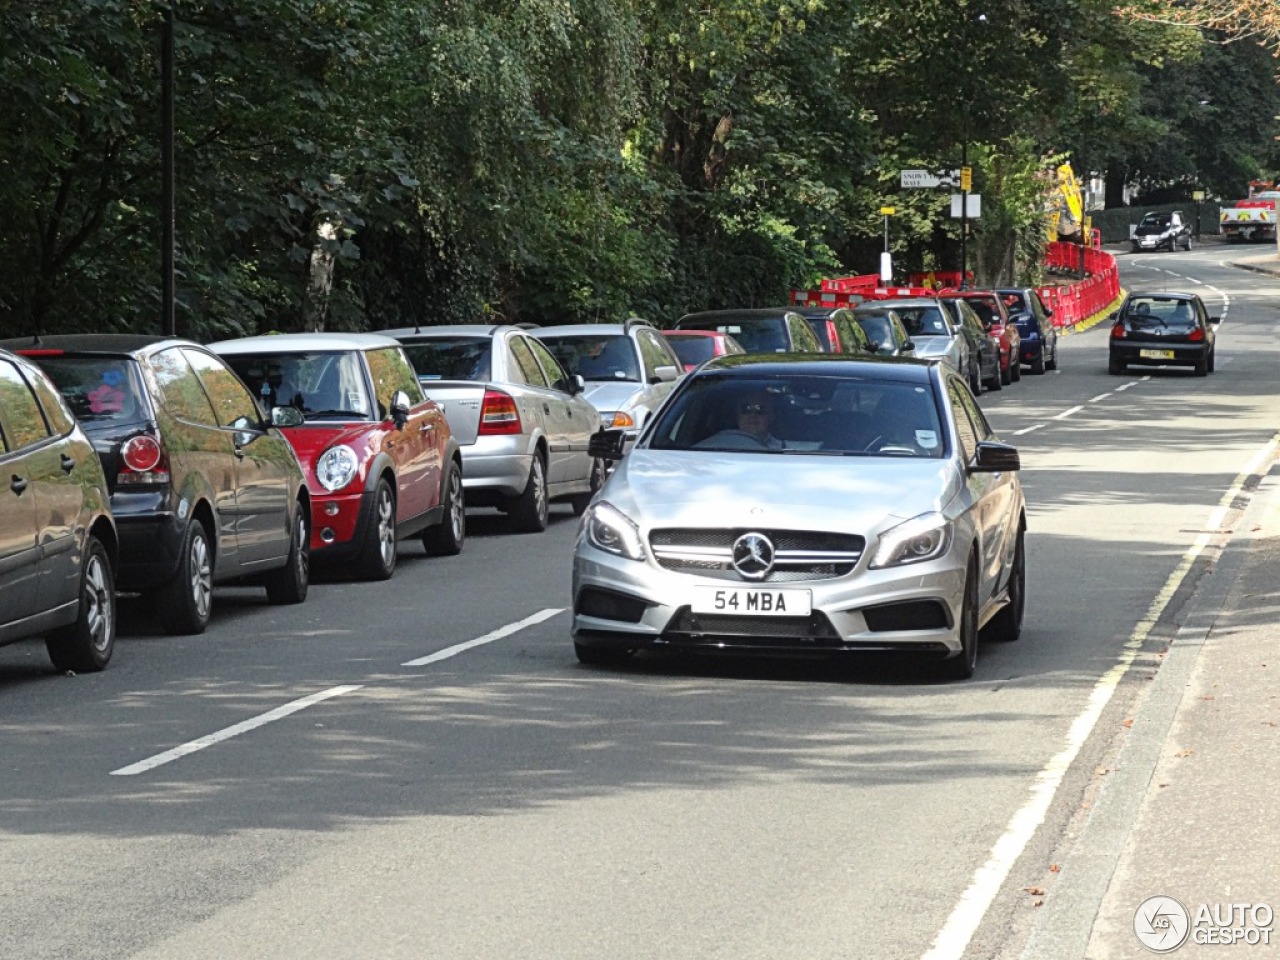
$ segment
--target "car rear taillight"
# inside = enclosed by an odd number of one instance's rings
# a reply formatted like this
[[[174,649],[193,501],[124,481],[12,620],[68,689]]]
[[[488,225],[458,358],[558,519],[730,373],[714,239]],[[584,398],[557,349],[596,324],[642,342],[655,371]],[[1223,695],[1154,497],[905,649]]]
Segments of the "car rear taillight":
[[[519,412],[513,397],[501,391],[487,389],[483,399],[478,434],[482,436],[520,434],[523,430]]]
[[[1126,335],[1126,331],[1123,323],[1116,323],[1111,330],[1111,338],[1124,338]]]
[[[1194,342],[1199,342],[1205,340],[1205,334],[1203,330],[1199,328],[1195,328],[1188,334],[1188,340]]]
[[[117,485],[132,485],[169,483],[170,474],[164,452],[157,438],[149,434],[141,434],[132,437],[123,444],[120,453],[120,467],[116,479]]]

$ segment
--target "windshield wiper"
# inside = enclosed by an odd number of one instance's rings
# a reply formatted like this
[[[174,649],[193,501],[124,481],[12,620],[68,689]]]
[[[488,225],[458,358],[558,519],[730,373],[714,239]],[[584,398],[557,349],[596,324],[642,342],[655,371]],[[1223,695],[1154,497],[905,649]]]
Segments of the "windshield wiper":
[[[370,419],[366,412],[338,409],[330,409],[332,410],[310,411],[305,411],[304,416],[308,418],[331,417],[343,417],[359,419]]]

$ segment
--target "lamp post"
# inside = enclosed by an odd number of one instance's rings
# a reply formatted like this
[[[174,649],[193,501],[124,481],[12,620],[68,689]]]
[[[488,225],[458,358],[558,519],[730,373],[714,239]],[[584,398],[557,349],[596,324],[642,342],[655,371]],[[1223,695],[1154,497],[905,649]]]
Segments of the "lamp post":
[[[164,6],[161,33],[161,113],[162,127],[161,142],[162,190],[161,208],[162,230],[161,252],[162,260],[162,309],[163,329],[170,336],[176,336],[175,285],[175,178],[174,65],[174,5],[170,2]]]
[[[961,194],[961,238],[960,289],[967,289],[967,245],[968,235],[969,193],[972,188],[972,173],[968,160],[970,105],[973,99],[972,78],[973,74],[970,53],[971,28],[973,23],[986,24],[987,18],[986,13],[979,13],[976,17],[962,16],[961,57],[964,64],[965,78],[962,109]]]
[[[1205,197],[1205,191],[1198,189],[1192,191],[1192,197],[1195,202],[1195,238],[1198,243],[1201,237],[1201,203]]]

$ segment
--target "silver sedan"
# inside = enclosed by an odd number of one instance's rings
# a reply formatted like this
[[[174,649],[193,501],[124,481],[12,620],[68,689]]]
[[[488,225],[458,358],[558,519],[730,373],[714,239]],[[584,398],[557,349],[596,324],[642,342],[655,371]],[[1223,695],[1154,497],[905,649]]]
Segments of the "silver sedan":
[[[975,669],[979,638],[1013,641],[1021,631],[1025,591],[1025,510],[1017,450],[998,441],[964,381],[946,365],[909,360],[818,357],[789,362],[752,356],[716,358],[689,375],[619,465],[584,516],[573,566],[573,633],[577,655],[585,663],[615,663],[641,649],[732,650],[808,655],[863,651],[910,651],[939,658],[947,676],[967,678]],[[620,430],[595,437],[592,451],[619,460],[624,439]]]

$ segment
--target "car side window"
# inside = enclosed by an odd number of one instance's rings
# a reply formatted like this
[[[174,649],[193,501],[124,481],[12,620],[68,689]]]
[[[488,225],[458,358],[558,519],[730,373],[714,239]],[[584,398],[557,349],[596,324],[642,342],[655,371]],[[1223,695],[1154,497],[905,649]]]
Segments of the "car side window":
[[[545,387],[550,385],[547,377],[539,366],[527,337],[513,337],[511,341],[511,349],[516,362],[516,366],[522,377],[524,382],[532,386]]]
[[[553,388],[568,391],[568,375],[550,351],[542,344],[536,340],[530,338],[526,343],[540,364],[547,379]]]
[[[948,384],[953,420],[965,463],[971,463],[977,453],[978,433],[969,415],[965,399],[966,390],[958,380],[952,379]]]
[[[183,348],[182,354],[195,370],[212,403],[219,426],[243,428],[260,425],[262,418],[260,409],[247,389],[238,377],[219,360],[203,351]]]
[[[640,349],[644,365],[644,379],[650,382],[654,379],[656,367],[673,365],[664,344],[657,342],[661,337],[653,331],[646,329],[640,329],[635,332],[635,339]],[[682,364],[676,364],[678,370],[683,369]]]
[[[28,374],[27,379],[32,390],[35,394],[54,435],[65,436],[73,430],[75,421],[60,393],[50,385],[45,378]]]
[[[961,390],[963,405],[972,423],[978,440],[983,441],[992,439],[995,434],[973,395],[966,390]]]
[[[404,391],[409,398],[411,407],[425,403],[425,396],[417,377],[400,347],[388,347],[366,351],[365,355],[373,381],[379,419],[386,419],[390,414],[392,396],[397,391]]]
[[[218,426],[218,420],[210,401],[194,371],[178,347],[163,350],[149,359],[149,365],[157,383],[163,404],[169,412],[180,419],[207,426]]]
[[[0,361],[0,409],[3,413],[8,450],[19,450],[47,439],[50,433],[35,396],[15,364],[7,361]]]

